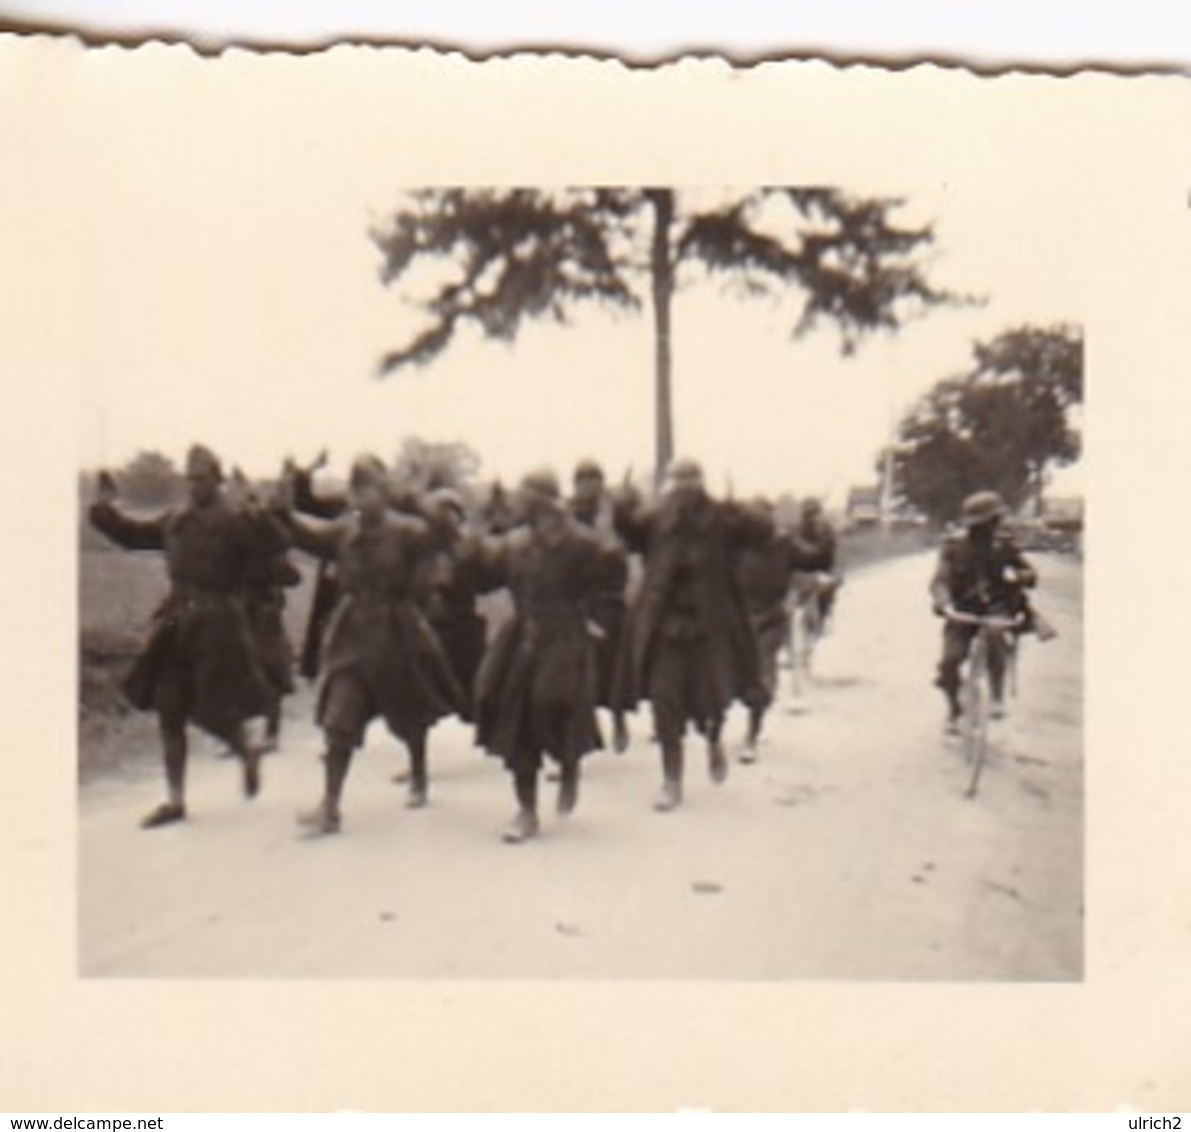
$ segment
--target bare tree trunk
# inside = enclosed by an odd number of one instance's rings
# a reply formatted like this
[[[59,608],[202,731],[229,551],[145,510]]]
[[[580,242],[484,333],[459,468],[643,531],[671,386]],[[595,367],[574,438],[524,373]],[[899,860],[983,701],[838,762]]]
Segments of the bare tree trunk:
[[[645,193],[654,210],[654,226],[651,254],[652,291],[655,327],[655,399],[656,457],[655,478],[659,485],[673,456],[674,447],[671,384],[671,305],[674,281],[670,245],[670,231],[674,210],[673,190],[668,189],[650,189]]]

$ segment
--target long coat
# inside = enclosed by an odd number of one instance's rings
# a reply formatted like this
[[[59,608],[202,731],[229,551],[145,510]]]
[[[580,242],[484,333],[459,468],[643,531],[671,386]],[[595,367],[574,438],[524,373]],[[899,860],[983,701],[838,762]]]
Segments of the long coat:
[[[464,720],[472,720],[472,692],[485,649],[487,623],[477,610],[477,598],[480,593],[497,587],[476,540],[461,535],[439,532],[424,569],[419,599],[449,661],[456,680],[464,694],[465,702],[461,715]]]
[[[330,689],[341,676],[360,682],[374,708],[395,735],[406,741],[417,736],[439,718],[461,709],[463,697],[440,645],[416,600],[420,568],[430,547],[428,526],[422,519],[389,512],[372,525],[351,514],[323,528],[314,528],[291,516],[288,521],[298,547],[336,563],[339,598],[324,635],[317,719],[323,723]]]
[[[304,678],[312,680],[318,677],[324,632],[339,598],[335,563],[333,559],[320,559],[316,576],[313,595],[300,653],[299,670]],[[312,478],[308,471],[300,469],[294,475],[294,506],[299,512],[322,519],[335,519],[345,514],[348,508],[346,499],[343,495],[320,496],[314,492]]]
[[[293,693],[293,651],[284,625],[285,591],[300,584],[301,575],[289,559],[287,549],[276,545],[277,518],[262,511],[251,511],[246,514],[249,529],[250,553],[244,584],[245,608],[261,668],[277,696]]]
[[[618,507],[616,519],[618,530],[630,550],[645,555],[642,583],[630,610],[617,675],[617,700],[622,707],[631,707],[647,696],[653,654],[668,611],[673,584],[682,559],[688,561],[697,622],[707,646],[705,654],[709,668],[704,685],[712,701],[702,706],[709,715],[724,711],[736,697],[750,703],[762,699],[756,644],[735,573],[735,557],[741,549],[764,542],[772,530],[769,519],[735,505],[702,497],[692,507],[682,507],[671,496],[650,512]]]
[[[513,772],[536,770],[544,753],[562,761],[581,756],[602,746],[595,714],[597,691],[597,652],[592,627],[600,580],[600,544],[596,536],[569,519],[556,541],[545,542],[523,527],[488,542],[488,568],[508,585],[513,604],[513,615],[498,632],[485,655],[476,682],[476,742],[490,754],[502,757]]]
[[[627,553],[620,539],[605,521],[607,517],[602,500],[594,507],[586,500],[572,499],[569,510],[577,522],[600,533],[598,584],[592,615],[602,634],[597,643],[598,686],[598,705],[616,709],[616,667],[620,651],[626,617],[629,570]]]
[[[125,695],[138,710],[156,710],[177,724],[189,721],[225,741],[232,740],[242,722],[265,712],[270,696],[251,635],[243,599],[244,584],[261,537],[276,539],[276,548],[285,547],[284,533],[278,525],[266,526],[254,536],[244,516],[220,500],[206,507],[184,506],[151,519],[133,519],[109,504],[97,503],[89,510],[92,524],[118,545],[135,550],[164,550],[171,589],[155,613],[147,643],[124,683]]]

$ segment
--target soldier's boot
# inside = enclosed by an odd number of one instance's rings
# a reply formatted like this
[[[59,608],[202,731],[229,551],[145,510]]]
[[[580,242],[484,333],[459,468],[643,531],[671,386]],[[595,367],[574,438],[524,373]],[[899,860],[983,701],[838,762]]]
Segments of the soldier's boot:
[[[684,753],[681,740],[662,740],[662,754],[663,782],[661,792],[653,807],[660,812],[670,812],[682,805],[682,788]]]
[[[580,765],[577,757],[572,756],[561,763],[560,780],[556,806],[558,814],[562,816],[569,816],[574,810],[578,801],[580,770]]]
[[[708,723],[706,730],[708,748],[709,770],[709,775],[713,783],[720,784],[728,777],[728,763],[721,739],[722,719],[716,719]]]
[[[298,821],[316,835],[336,833],[341,829],[340,801],[352,756],[352,748],[348,743],[331,742],[324,757],[325,790],[322,800],[310,810],[299,815]]]
[[[962,714],[962,707],[959,699],[958,690],[948,688],[944,690],[947,703],[947,716],[945,726],[946,735],[958,736],[961,730],[960,725]]]
[[[251,799],[256,797],[260,789],[260,765],[263,748],[260,740],[249,733],[247,725],[241,724],[232,737],[231,747],[241,761],[243,776],[243,791],[246,797]]]
[[[616,754],[623,754],[629,746],[630,737],[623,711],[616,710],[613,714],[613,748]]]
[[[275,697],[271,703],[266,716],[264,740],[261,749],[262,753],[270,753],[278,751],[281,720],[281,697]]]
[[[410,766],[406,804],[407,808],[418,809],[425,807],[428,801],[428,781],[426,739],[424,735],[409,744]]]
[[[758,750],[763,722],[766,708],[756,705],[749,708],[749,727],[744,747],[739,756],[742,763],[749,764],[755,762],[758,756]]]
[[[989,663],[989,680],[991,692],[991,701],[989,709],[989,717],[994,720],[1004,719],[1006,714],[1005,701],[1005,688],[1007,673],[1007,667],[1005,654],[998,650],[990,650]]]
[[[539,822],[537,812],[537,798],[538,776],[536,771],[514,774],[514,789],[519,809],[512,822],[502,835],[504,842],[511,844],[519,844],[534,838],[539,833]]]
[[[149,829],[185,820],[185,780],[187,757],[187,743],[184,729],[162,726],[161,733],[164,766],[167,783],[168,800],[160,804],[147,814],[140,823],[142,828]]]

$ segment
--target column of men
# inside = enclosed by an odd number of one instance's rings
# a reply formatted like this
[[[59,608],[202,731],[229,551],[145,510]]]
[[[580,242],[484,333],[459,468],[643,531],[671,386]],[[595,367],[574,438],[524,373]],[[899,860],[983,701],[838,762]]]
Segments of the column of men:
[[[187,456],[188,503],[149,520],[119,510],[115,480],[104,472],[90,516],[94,525],[122,547],[164,550],[171,586],[124,688],[131,703],[159,719],[168,797],[141,822],[148,829],[185,819],[186,731],[190,723],[221,739],[240,760],[246,796],[259,792],[261,753],[278,742],[281,697],[292,690],[290,657],[281,619],[285,588],[300,578],[287,555],[293,547],[316,557],[320,568],[298,669],[318,681],[316,720],[324,739],[322,796],[299,820],[315,834],[339,831],[343,790],[353,756],[378,716],[408,750],[407,805],[419,809],[429,801],[428,736],[435,722],[452,713],[474,725],[476,746],[505,763],[517,806],[504,840],[523,843],[539,833],[539,779],[547,756],[557,764],[557,812],[568,815],[578,802],[581,760],[604,745],[597,710],[607,710],[617,753],[629,746],[626,716],[648,700],[661,757],[662,787],[654,808],[664,812],[682,805],[686,733],[693,727],[705,746],[711,780],[719,784],[728,774],[721,730],[730,704],[741,700],[750,710],[749,760],[775,692],[777,654],[785,639],[786,597],[798,572],[831,569],[832,544],[828,527],[778,533],[771,506],[711,498],[697,463],[675,461],[657,498],[647,499],[627,484],[609,491],[599,465],[587,460],[577,467],[569,500],[550,470],[526,475],[510,498],[497,488],[479,514],[469,516],[462,496],[446,488],[420,493],[401,488],[373,455],[355,459],[344,497],[316,492],[311,468],[286,464],[278,491],[262,501],[235,474],[227,485],[217,456],[198,445]],[[507,589],[513,611],[489,641],[476,600],[496,589]],[[631,555],[643,563],[633,599],[628,600]],[[263,741],[248,725],[261,715],[269,721]]]

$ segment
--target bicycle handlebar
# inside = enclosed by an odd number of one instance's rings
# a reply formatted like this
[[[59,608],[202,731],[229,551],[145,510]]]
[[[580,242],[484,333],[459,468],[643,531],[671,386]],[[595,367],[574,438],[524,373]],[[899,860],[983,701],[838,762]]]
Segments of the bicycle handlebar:
[[[999,615],[982,615],[972,614],[952,609],[945,609],[944,614],[945,619],[954,623],[993,628],[1006,629],[1016,628],[1023,623],[1024,619],[1020,614],[1010,617]]]

